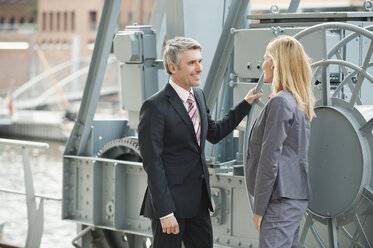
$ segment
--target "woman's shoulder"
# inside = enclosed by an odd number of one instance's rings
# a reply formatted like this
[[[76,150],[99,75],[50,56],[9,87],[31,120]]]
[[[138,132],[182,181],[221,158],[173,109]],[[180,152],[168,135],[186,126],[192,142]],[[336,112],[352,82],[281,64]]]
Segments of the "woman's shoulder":
[[[282,90],[276,94],[270,99],[268,103],[270,104],[285,105],[291,105],[296,104],[295,98],[293,96],[289,91],[285,90]]]

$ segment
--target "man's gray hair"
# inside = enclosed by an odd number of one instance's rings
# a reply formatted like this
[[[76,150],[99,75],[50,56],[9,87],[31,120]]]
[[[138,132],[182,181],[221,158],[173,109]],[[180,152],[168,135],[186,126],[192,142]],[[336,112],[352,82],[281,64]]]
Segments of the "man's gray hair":
[[[163,61],[164,67],[168,74],[171,75],[173,74],[169,71],[169,69],[168,65],[172,63],[178,66],[180,62],[181,58],[181,52],[182,52],[189,49],[197,49],[201,50],[202,46],[195,40],[190,38],[182,37],[175,37],[175,38],[168,40],[164,49],[163,57]]]

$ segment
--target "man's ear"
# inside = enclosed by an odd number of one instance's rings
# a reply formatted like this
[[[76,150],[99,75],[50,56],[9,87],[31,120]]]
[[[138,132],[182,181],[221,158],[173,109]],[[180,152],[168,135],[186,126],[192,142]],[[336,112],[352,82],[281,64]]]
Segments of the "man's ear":
[[[176,68],[177,70],[176,66],[177,67],[175,64],[171,63],[169,64],[168,65],[169,70],[172,74],[176,73]]]

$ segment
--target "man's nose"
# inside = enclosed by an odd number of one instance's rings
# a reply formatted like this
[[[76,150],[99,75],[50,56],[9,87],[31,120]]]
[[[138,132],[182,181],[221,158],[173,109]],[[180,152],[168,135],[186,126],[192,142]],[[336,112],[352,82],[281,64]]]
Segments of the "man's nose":
[[[201,71],[202,73],[203,67],[201,63],[198,63],[197,65],[197,69],[196,67],[197,71]]]

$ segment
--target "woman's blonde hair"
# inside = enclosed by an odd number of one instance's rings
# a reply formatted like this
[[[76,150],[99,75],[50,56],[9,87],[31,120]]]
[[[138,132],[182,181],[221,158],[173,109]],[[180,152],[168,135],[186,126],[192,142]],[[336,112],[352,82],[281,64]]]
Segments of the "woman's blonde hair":
[[[312,72],[310,64],[310,60],[299,41],[292,37],[284,35],[275,38],[269,43],[266,49],[266,54],[272,59],[274,67],[272,87],[273,93],[278,93],[282,88],[292,93],[297,103],[299,109],[303,110],[310,121],[315,116],[314,107],[314,102],[315,102],[311,84],[312,82]]]

